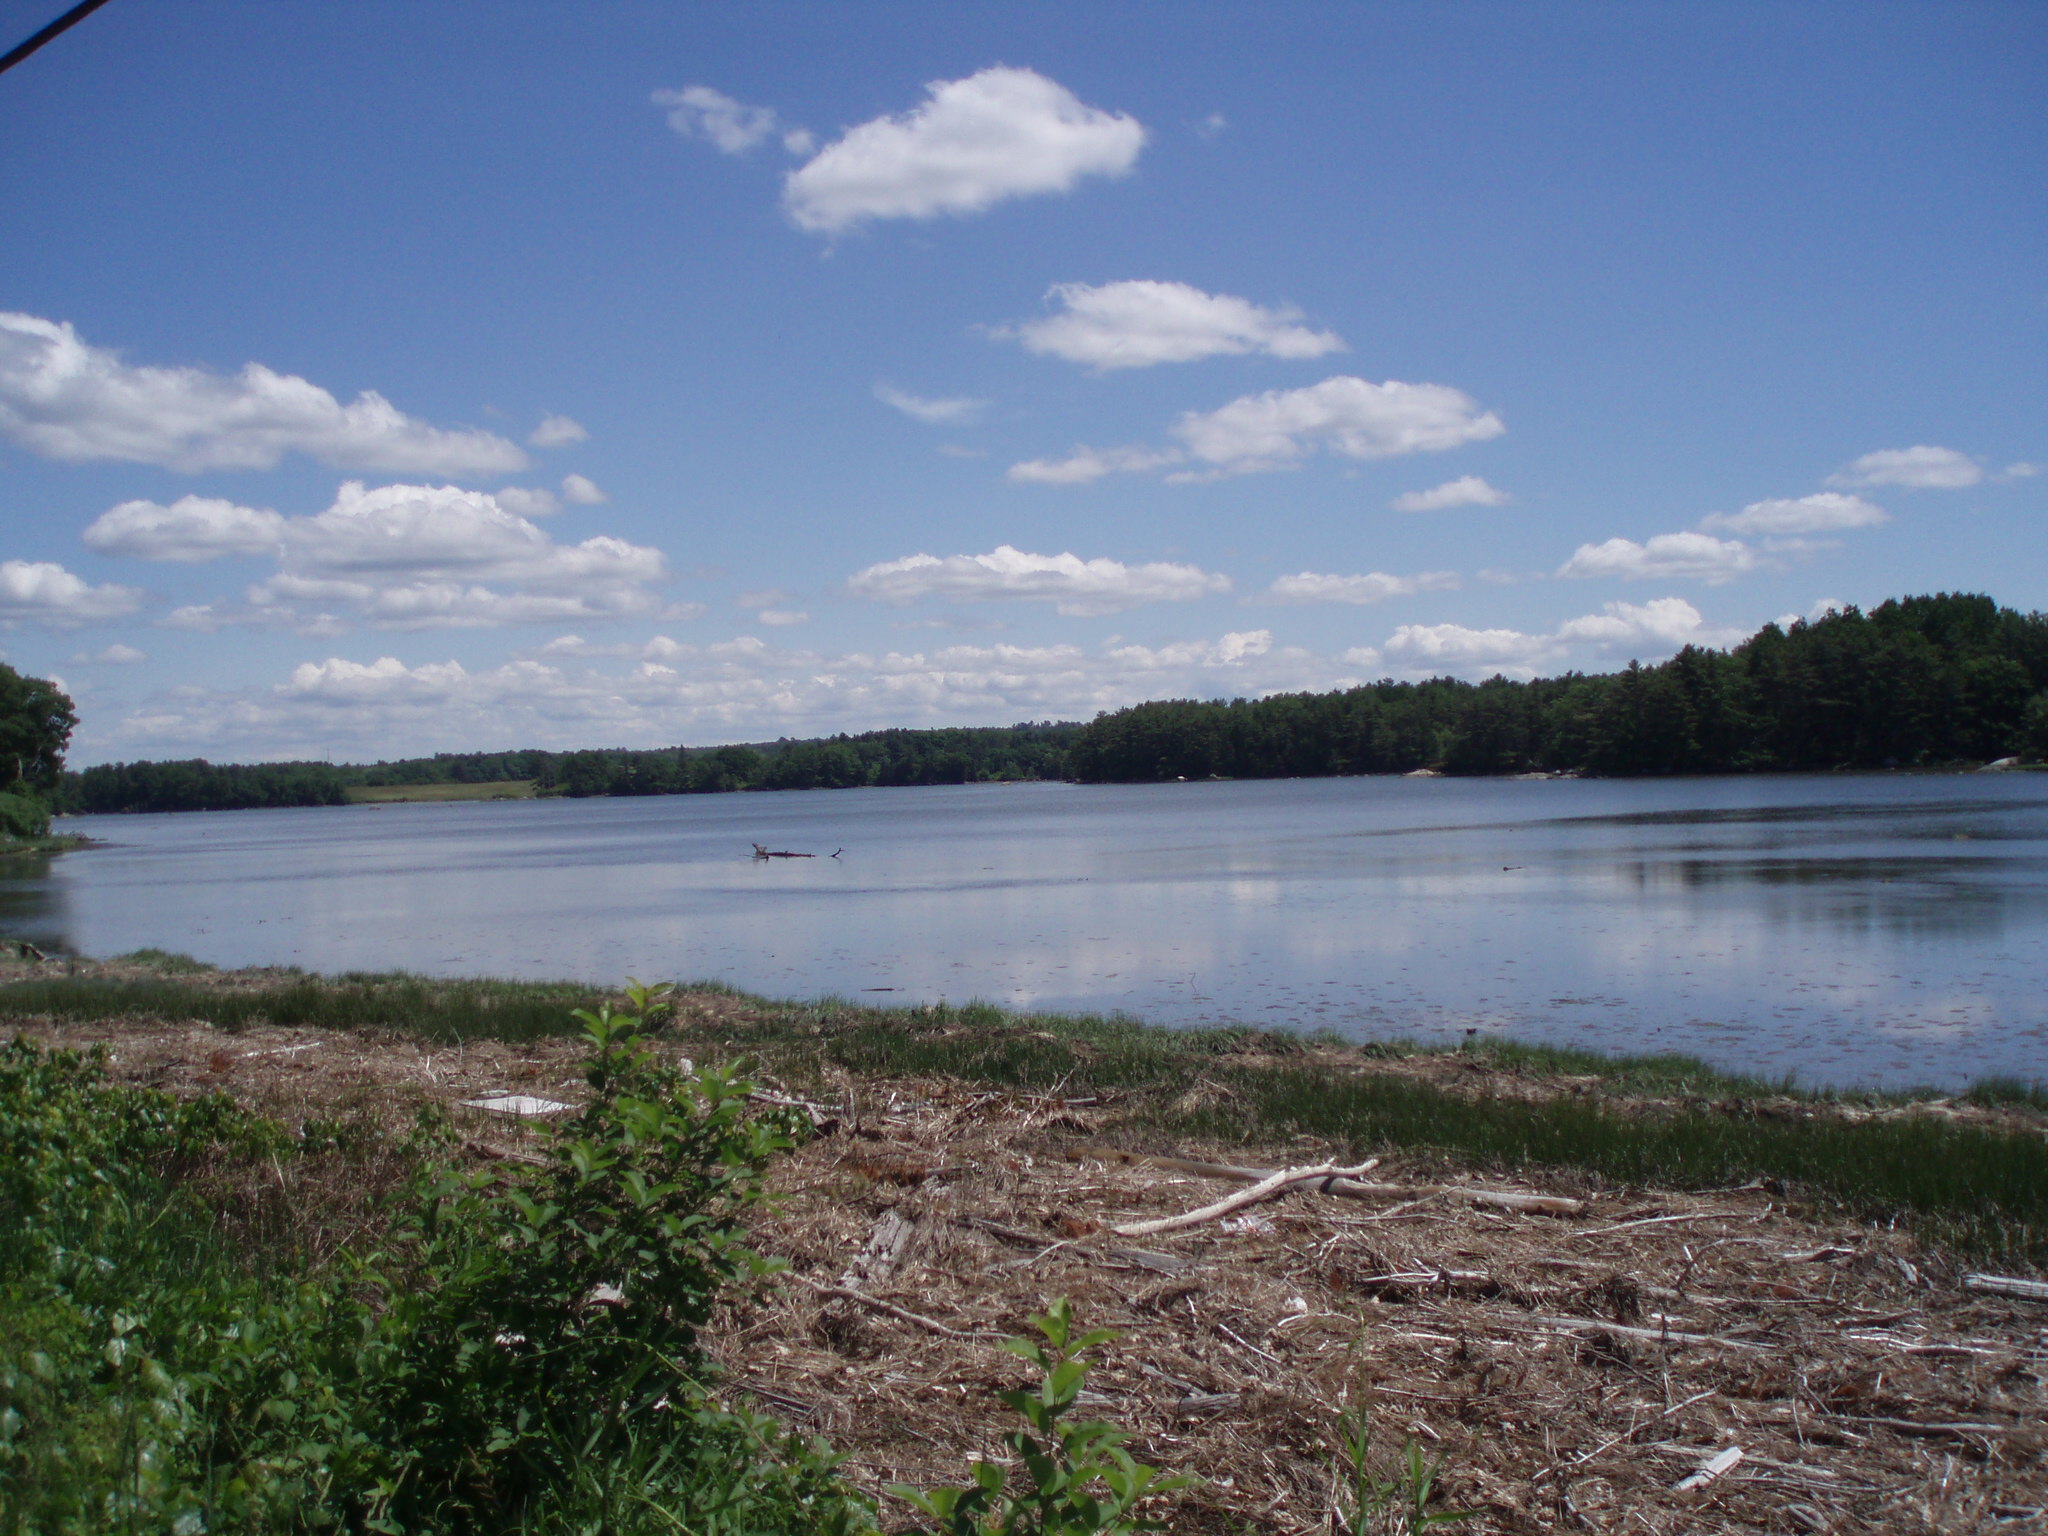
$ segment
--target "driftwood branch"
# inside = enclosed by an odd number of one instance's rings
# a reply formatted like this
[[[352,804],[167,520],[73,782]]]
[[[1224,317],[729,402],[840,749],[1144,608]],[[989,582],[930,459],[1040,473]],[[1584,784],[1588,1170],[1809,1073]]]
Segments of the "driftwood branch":
[[[1036,1250],[1038,1257],[1056,1247],[1066,1246],[1071,1253],[1087,1262],[1118,1268],[1136,1267],[1169,1276],[1178,1275],[1191,1267],[1191,1260],[1181,1256],[1123,1247],[1095,1248],[1084,1240],[1049,1243],[1044,1234],[1025,1231],[975,1215],[952,1217],[955,1224],[984,1232],[1003,1241]]]
[[[1832,1415],[1851,1422],[1889,1429],[1897,1433],[1917,1437],[1940,1438],[1999,1437],[2012,1433],[2012,1426],[1987,1423],[1965,1422],[1929,1422],[1896,1418],[1855,1415]]]
[[[764,1088],[756,1088],[747,1095],[749,1102],[798,1111],[810,1121],[813,1132],[820,1135],[829,1135],[839,1127],[839,1111],[833,1107],[778,1091]]]
[[[1973,1272],[1964,1277],[1963,1288],[1967,1291],[2048,1303],[2048,1282]]]
[[[979,1335],[957,1329],[884,1300],[845,1286],[824,1284],[802,1276],[792,1276],[821,1295],[858,1304],[947,1337],[971,1340]]]
[[[1251,1187],[1199,1208],[1176,1216],[1122,1224],[1111,1229],[1119,1236],[1145,1236],[1193,1227],[1224,1216],[1236,1210],[1276,1196],[1293,1187],[1322,1181],[1326,1186],[1337,1179],[1354,1180],[1377,1165],[1377,1158],[1349,1168],[1329,1163],[1279,1170],[1269,1174]]]
[[[1440,1196],[1478,1205],[1529,1213],[1576,1215],[1583,1213],[1585,1202],[1561,1196],[1470,1188],[1462,1185],[1406,1185],[1366,1182],[1353,1178],[1336,1177],[1319,1186],[1318,1192],[1338,1197],[1365,1200],[1410,1199]],[[1139,1154],[1113,1148],[1081,1147],[1068,1151],[1068,1157],[1163,1168],[1213,1178],[1254,1184],[1272,1177],[1277,1170],[1221,1164],[1168,1156]]]
[[[1396,1271],[1362,1277],[1349,1283],[1354,1289],[1366,1290],[1397,1286],[1442,1286],[1447,1290],[1457,1287],[1499,1286],[1496,1277],[1487,1271],[1436,1269],[1425,1271]]]
[[[1749,1352],[1771,1352],[1772,1346],[1719,1336],[1616,1324],[1595,1319],[1541,1315],[1531,1315],[1518,1320],[1531,1325],[1575,1333],[1597,1331],[1650,1343],[1689,1345],[1704,1345]]]
[[[854,1289],[863,1284],[884,1284],[893,1274],[905,1255],[916,1232],[915,1223],[893,1209],[884,1211],[875,1224],[864,1248],[838,1282],[842,1288]]]

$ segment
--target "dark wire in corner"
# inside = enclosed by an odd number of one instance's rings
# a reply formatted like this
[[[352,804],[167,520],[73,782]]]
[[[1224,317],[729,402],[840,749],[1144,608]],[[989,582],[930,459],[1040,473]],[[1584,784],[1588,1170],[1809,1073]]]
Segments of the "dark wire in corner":
[[[81,0],[81,2],[55,19],[0,58],[0,74],[21,62],[103,5],[108,0]]]

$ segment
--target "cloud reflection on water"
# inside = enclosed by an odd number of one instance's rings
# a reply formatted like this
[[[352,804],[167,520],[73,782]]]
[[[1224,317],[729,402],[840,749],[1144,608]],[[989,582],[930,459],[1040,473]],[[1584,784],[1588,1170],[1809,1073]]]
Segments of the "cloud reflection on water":
[[[773,994],[965,1000],[1135,1015],[1177,1025],[1226,1022],[1455,1039],[1470,1027],[1599,1048],[1693,1050],[1732,1067],[1825,1080],[1941,1081],[2038,1070],[2038,978],[2048,967],[2048,781],[1906,776],[1629,782],[1331,780],[1122,787],[1016,786],[107,818],[86,829],[121,842],[0,881],[0,924],[104,955],[151,944],[223,962],[533,975],[714,977]],[[845,857],[754,865],[746,846],[761,839]]]

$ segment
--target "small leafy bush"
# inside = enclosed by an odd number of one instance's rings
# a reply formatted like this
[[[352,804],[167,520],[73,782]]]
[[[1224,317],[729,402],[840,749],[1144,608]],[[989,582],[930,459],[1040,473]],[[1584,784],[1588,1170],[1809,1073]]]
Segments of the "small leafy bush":
[[[1006,1437],[1006,1445],[1021,1464],[1022,1484],[1013,1490],[1003,1467],[990,1462],[975,1463],[970,1484],[924,1492],[899,1486],[891,1489],[935,1522],[940,1536],[1115,1536],[1166,1528],[1137,1509],[1149,1497],[1186,1486],[1188,1477],[1162,1477],[1155,1468],[1136,1462],[1122,1447],[1128,1436],[1108,1423],[1069,1419],[1088,1371],[1087,1352],[1115,1336],[1105,1329],[1075,1334],[1072,1308],[1064,1298],[1031,1320],[1045,1342],[1015,1337],[1000,1346],[1035,1366],[1042,1375],[1038,1388],[1004,1391],[1002,1398],[1026,1423]]]
[[[1369,1415],[1358,1406],[1342,1416],[1337,1427],[1338,1444],[1334,1474],[1336,1490],[1333,1530],[1348,1536],[1415,1536],[1433,1527],[1459,1524],[1471,1519],[1471,1512],[1429,1507],[1436,1498],[1444,1461],[1428,1459],[1417,1441],[1410,1437],[1399,1456],[1382,1459],[1372,1450]]]
[[[771,1158],[791,1144],[792,1122],[748,1113],[749,1085],[730,1068],[683,1073],[654,1059],[643,1026],[663,1007],[659,989],[632,988],[627,1011],[583,1014],[592,1099],[548,1144],[540,1164],[466,1174],[446,1156],[452,1133],[429,1115],[406,1144],[413,1171],[389,1203],[379,1235],[315,1269],[232,1241],[203,1193],[233,1187],[223,1170],[283,1167],[292,1158],[350,1155],[349,1139],[321,1126],[304,1142],[218,1096],[189,1101],[108,1082],[103,1059],[15,1044],[0,1050],[0,1534],[154,1532],[574,1533],[833,1536],[873,1530],[869,1509],[837,1479],[831,1454],[755,1416],[722,1410],[708,1393],[697,1333],[723,1286],[767,1272],[740,1232]]]

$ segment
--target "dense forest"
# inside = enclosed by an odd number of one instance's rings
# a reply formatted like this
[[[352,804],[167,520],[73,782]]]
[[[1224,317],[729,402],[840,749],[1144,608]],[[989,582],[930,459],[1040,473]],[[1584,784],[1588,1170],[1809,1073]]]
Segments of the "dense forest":
[[[52,800],[63,779],[63,755],[76,721],[73,702],[49,680],[27,676],[0,662],[0,839],[37,838],[48,831]]]
[[[1921,766],[2048,754],[2048,617],[2002,609],[1988,596],[1942,594],[1889,601],[1867,613],[1852,608],[1783,629],[1772,623],[1729,652],[1687,648],[1666,662],[1610,674],[1469,683],[1449,678],[1224,702],[1168,701],[1138,705],[1081,724],[1022,724],[1006,728],[901,730],[715,748],[446,754],[374,765],[126,763],[64,774],[57,788],[61,810],[151,811],[345,803],[352,787],[529,781],[540,794],[586,797],[1058,779],[1109,782],[1395,773],[1427,768],[1454,775],[1570,771],[1613,776]]]
[[[60,808],[72,812],[215,810],[347,803],[351,788],[530,781],[539,794],[579,797],[711,793],[744,790],[927,785],[1065,777],[1068,745],[1082,727],[1049,723],[993,728],[876,731],[860,735],[689,750],[683,748],[445,754],[369,765],[333,765],[321,761],[221,766],[202,761],[111,763],[62,776]]]
[[[1886,602],[1867,614],[1851,608],[1785,630],[1772,623],[1729,652],[1687,648],[1665,663],[1611,674],[1472,684],[1446,678],[1223,703],[1178,701],[1145,704],[1096,718],[1074,740],[1068,773],[1086,783],[1213,777],[1252,778],[1405,772],[1428,767],[1451,775],[1570,771],[1614,776],[1920,766],[2048,753],[2048,617],[2001,609],[1987,596],[1941,594]]]

